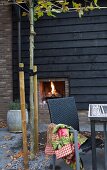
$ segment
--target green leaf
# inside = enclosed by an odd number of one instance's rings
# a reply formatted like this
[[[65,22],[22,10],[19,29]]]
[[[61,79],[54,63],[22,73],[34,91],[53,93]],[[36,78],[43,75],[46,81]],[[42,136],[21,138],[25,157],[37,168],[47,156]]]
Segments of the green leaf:
[[[79,17],[81,18],[84,14],[83,10],[81,8],[78,13],[79,13]]]
[[[49,0],[46,4],[49,6],[52,6],[52,4]]]
[[[90,10],[94,10],[94,7],[92,3],[90,3]]]
[[[38,18],[37,15],[34,15],[34,21],[37,21]]]
[[[36,6],[35,8],[34,6],[34,11],[40,11],[41,9],[41,7],[40,6]]]
[[[49,16],[56,17],[54,14],[53,15],[51,11],[47,11],[47,15]]]
[[[72,1],[72,4],[74,8],[80,8],[81,6],[81,4],[79,3],[75,3],[77,2]]]
[[[90,8],[88,5],[84,10],[84,11],[88,12]]]
[[[62,12],[66,12],[70,10],[69,9],[67,6],[63,5],[62,8]]]
[[[98,0],[93,0],[95,5],[97,5]]]
[[[39,11],[38,14],[37,12],[38,18],[42,17],[44,13],[41,11]]]

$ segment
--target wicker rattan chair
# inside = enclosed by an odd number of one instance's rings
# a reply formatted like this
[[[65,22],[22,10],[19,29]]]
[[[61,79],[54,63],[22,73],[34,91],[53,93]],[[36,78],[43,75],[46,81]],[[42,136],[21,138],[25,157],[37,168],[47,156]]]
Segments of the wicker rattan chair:
[[[79,120],[76,106],[74,97],[66,97],[64,98],[49,99],[47,100],[50,116],[51,122],[57,124],[61,124],[59,123],[65,124],[71,126],[76,130],[79,131]],[[90,136],[82,146],[81,144],[81,151],[85,153],[86,152],[92,149],[91,142],[91,138]],[[97,139],[99,140],[96,140],[96,148],[98,145],[98,147],[102,144],[102,140],[101,139]],[[55,155],[53,159],[54,163],[54,168],[52,169],[55,169]]]

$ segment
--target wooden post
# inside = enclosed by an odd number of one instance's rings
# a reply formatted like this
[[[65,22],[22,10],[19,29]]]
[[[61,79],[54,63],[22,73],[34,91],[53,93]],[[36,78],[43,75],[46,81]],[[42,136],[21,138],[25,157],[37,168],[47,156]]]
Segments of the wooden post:
[[[35,66],[33,67],[34,77],[34,133],[35,131],[34,136],[34,149],[35,155],[37,153],[39,149],[38,146],[38,98],[37,83],[37,66]]]
[[[25,100],[25,95],[24,80],[24,70],[23,72],[24,65],[23,63],[19,63],[19,70],[20,68],[19,75],[20,89],[20,97],[21,109],[22,123],[22,127],[23,141],[23,146],[24,158],[24,162],[25,170],[26,170],[30,169],[28,167],[28,148],[27,139],[27,135],[26,120],[26,115]]]

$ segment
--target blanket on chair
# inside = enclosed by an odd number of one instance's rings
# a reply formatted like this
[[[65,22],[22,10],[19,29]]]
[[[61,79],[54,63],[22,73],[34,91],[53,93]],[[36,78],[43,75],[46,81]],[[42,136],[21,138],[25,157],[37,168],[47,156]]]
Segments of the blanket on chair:
[[[70,168],[71,166],[73,170],[77,169],[76,168],[75,151],[74,140],[74,136],[72,130],[74,129],[70,126],[68,126],[64,124],[60,124],[56,125],[52,123],[48,126],[47,133],[47,141],[45,149],[45,154],[47,155],[51,155],[55,154],[56,155],[56,159],[58,159],[63,158],[68,165],[70,165]],[[80,148],[81,144],[83,144],[87,139],[87,138],[79,133],[78,134],[78,148]]]

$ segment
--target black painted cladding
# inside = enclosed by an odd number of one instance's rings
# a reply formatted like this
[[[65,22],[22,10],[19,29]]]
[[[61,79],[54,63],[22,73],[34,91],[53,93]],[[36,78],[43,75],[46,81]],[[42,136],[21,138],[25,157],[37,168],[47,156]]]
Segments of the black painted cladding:
[[[70,87],[70,96],[74,96],[77,103],[78,109],[88,109],[88,103],[107,103],[107,9],[97,10],[90,12],[83,17],[78,19],[78,15],[74,12],[73,13],[61,14],[54,18],[45,17],[39,20],[35,25],[35,30],[37,34],[35,38],[35,57],[34,61],[38,68],[38,78],[61,78],[65,77],[68,78]],[[26,69],[25,77],[26,79],[26,90],[27,102],[29,99],[29,78],[28,74],[29,62],[29,22],[26,18],[22,18],[22,62],[24,62]],[[14,16],[13,18],[13,69],[14,75],[13,73],[14,82],[13,86],[14,90],[14,98],[17,98],[18,94],[18,59],[17,55],[18,51],[17,46],[17,23]]]

